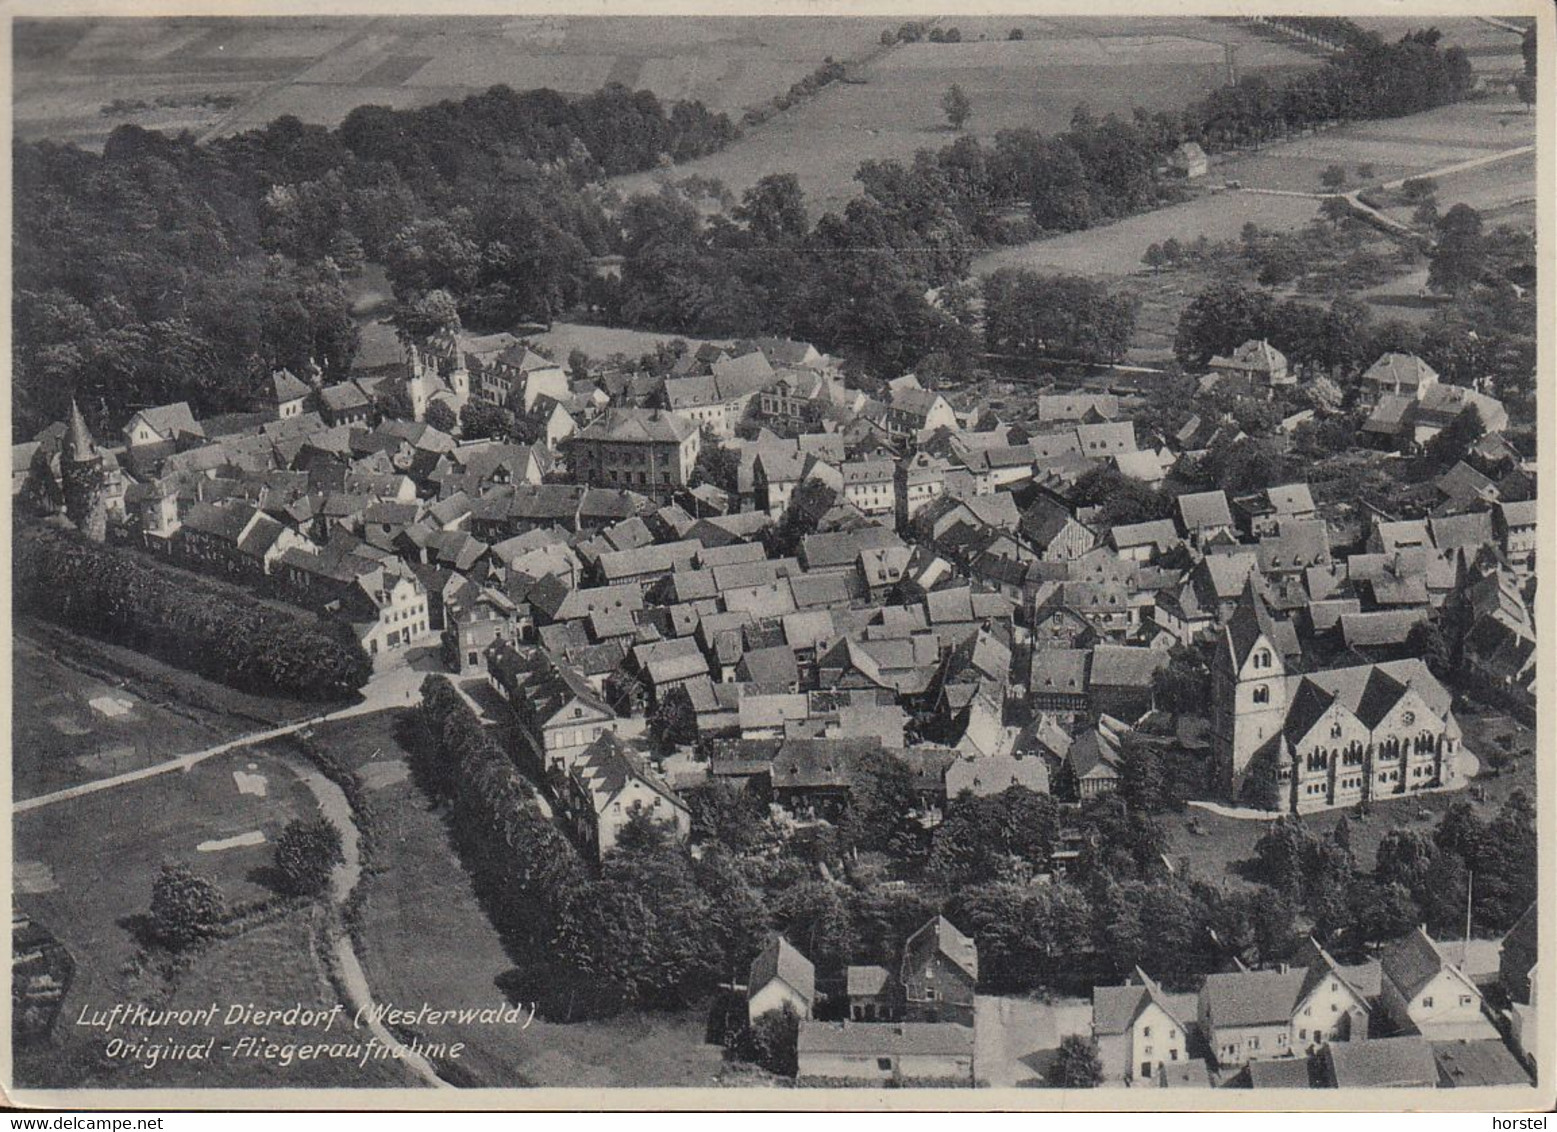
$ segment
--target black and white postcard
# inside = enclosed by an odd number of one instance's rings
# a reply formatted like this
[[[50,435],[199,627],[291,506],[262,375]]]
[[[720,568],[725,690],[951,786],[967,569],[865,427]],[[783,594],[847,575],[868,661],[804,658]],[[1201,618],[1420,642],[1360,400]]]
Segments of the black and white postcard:
[[[1553,736],[1536,729],[1554,601],[1540,585],[1552,420],[1553,7],[1535,0],[1394,5],[1173,4],[479,5],[453,16],[426,2],[339,10],[268,0],[224,8],[10,5],[11,975],[6,1097],[20,1106],[1278,1109],[1544,1109],[1553,1102]]]

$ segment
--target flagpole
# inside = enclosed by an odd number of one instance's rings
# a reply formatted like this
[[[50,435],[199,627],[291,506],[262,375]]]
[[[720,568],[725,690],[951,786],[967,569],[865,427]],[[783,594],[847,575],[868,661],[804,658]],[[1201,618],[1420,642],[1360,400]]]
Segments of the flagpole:
[[[1474,872],[1468,872],[1465,938],[1465,946],[1462,961],[1468,963],[1469,955],[1469,946],[1471,937],[1472,917],[1472,897],[1474,881]]]

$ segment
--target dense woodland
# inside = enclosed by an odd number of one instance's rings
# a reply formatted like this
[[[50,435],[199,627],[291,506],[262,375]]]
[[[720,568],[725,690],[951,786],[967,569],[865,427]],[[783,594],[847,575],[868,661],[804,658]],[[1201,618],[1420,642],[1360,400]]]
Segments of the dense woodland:
[[[111,135],[101,156],[47,142],[15,145],[15,428],[24,437],[56,418],[73,390],[94,422],[117,425],[133,408],[187,398],[199,414],[246,408],[274,366],[304,373],[311,357],[333,378],[345,377],[357,348],[346,283],[368,261],[386,264],[399,296],[413,300],[432,288],[452,288],[468,318],[496,325],[557,310],[580,296],[590,255],[612,250],[614,236],[601,203],[599,178],[709,153],[735,136],[732,123],[692,102],[665,107],[651,94],[612,86],[583,99],[496,87],[482,95],[412,111],[359,107],[335,130],[282,118],[262,129],[204,144],[124,125]]]
[[[618,201],[601,179],[713,152],[737,136],[734,124],[694,102],[665,106],[651,93],[611,86],[584,98],[495,87],[484,94],[408,112],[362,106],[334,130],[283,117],[262,129],[204,144],[121,126],[100,156],[48,142],[15,145],[15,434],[24,438],[58,417],[73,391],[96,424],[116,425],[135,407],[187,398],[199,414],[246,408],[274,366],[303,371],[312,358],[333,378],[346,374],[356,350],[347,283],[366,261],[385,265],[406,331],[422,334],[457,317],[474,328],[507,328],[587,303],[615,323],[685,334],[790,333],[880,372],[899,372],[933,355],[962,359],[979,346],[963,279],[974,251],[990,244],[1098,224],[1170,200],[1177,188],[1158,173],[1168,151],[1185,139],[1216,149],[1257,144],[1323,123],[1417,112],[1467,95],[1472,74],[1464,54],[1425,30],[1391,44],[1362,32],[1321,67],[1275,86],[1253,75],[1181,111],[1098,118],[1079,106],[1068,130],[1046,137],[1033,130],[1002,131],[989,145],[969,136],[908,162],[867,161],[857,173],[863,192],[841,212],[813,220],[792,177],[766,177],[727,212],[707,216],[698,198],[677,187]],[[627,256],[619,286],[596,281],[589,258],[613,252]],[[1037,341],[1041,351],[1069,357],[1074,343]],[[990,347],[1035,340],[999,332]]]

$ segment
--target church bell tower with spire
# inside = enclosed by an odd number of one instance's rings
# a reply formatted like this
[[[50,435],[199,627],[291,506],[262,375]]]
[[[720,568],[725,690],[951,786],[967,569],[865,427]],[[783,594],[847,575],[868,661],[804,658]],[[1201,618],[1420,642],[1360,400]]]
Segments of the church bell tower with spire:
[[[61,484],[67,518],[91,540],[101,542],[106,539],[108,479],[105,459],[95,442],[76,401],[72,397],[66,437],[61,457]]]

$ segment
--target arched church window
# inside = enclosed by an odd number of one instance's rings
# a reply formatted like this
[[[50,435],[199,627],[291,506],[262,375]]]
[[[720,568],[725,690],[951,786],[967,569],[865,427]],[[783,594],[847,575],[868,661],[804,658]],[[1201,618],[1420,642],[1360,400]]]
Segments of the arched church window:
[[[1264,704],[1269,703],[1270,695],[1269,689],[1267,685],[1261,684],[1256,686],[1253,691],[1253,702],[1256,704]]]

